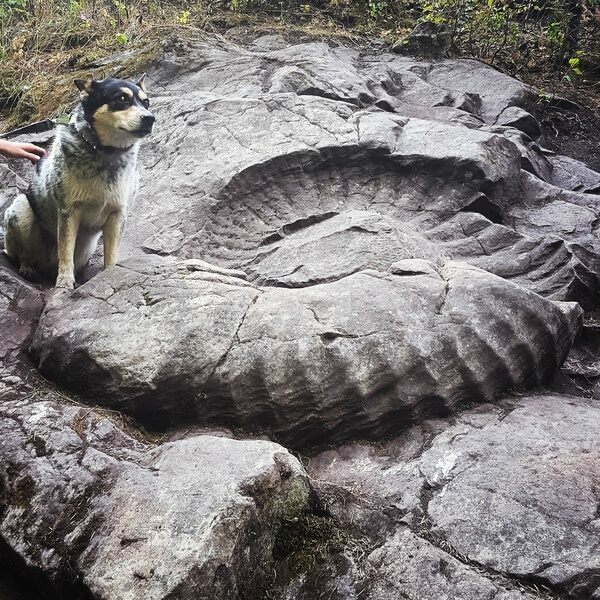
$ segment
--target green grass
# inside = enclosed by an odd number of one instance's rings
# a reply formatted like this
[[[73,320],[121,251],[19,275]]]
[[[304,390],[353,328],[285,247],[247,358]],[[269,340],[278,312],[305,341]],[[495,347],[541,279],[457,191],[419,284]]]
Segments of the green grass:
[[[5,130],[24,123],[69,112],[77,95],[71,80],[93,73],[98,78],[115,74],[114,65],[96,66],[96,61],[117,52],[132,49],[131,58],[119,61],[118,76],[127,77],[139,72],[158,52],[162,41],[175,34],[185,38],[234,29],[241,38],[268,31],[307,35],[317,38],[339,38],[350,44],[363,45],[375,37],[391,45],[403,38],[418,21],[426,19],[449,27],[452,35],[451,54],[458,56],[472,56],[493,64],[552,94],[558,93],[577,96],[594,109],[600,104],[600,0],[585,0],[579,46],[572,57],[566,49],[565,32],[569,17],[567,0],[545,0],[543,10],[536,0],[525,0],[516,4],[506,0],[371,0],[226,0],[64,0],[57,2],[42,0],[0,0],[0,130]]]

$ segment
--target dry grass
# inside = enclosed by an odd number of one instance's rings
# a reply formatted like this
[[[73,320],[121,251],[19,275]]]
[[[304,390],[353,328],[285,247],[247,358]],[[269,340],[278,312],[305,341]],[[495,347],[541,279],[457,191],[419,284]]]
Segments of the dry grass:
[[[263,33],[283,33],[292,40],[306,34],[315,39],[338,39],[344,43],[364,47],[375,36],[392,44],[408,22],[396,22],[392,29],[381,26],[349,25],[329,12],[312,9],[297,16],[293,26],[281,14],[253,9],[242,11],[229,8],[236,0],[69,0],[54,2],[44,0],[0,0],[0,132],[30,122],[49,117],[55,118],[70,111],[76,98],[73,79],[87,76],[92,73],[99,78],[116,74],[125,78],[137,74],[159,51],[163,40],[177,34],[184,38],[228,31],[228,36],[240,41],[247,41]],[[575,98],[594,109],[600,106],[600,82],[585,87],[578,81],[569,83],[551,72],[522,73],[528,81],[550,93],[557,93]],[[101,60],[115,54],[116,61]],[[247,0],[237,0],[238,6]]]
[[[183,10],[176,4],[165,4],[144,0],[122,3],[117,0],[110,3],[97,0],[85,0],[65,2],[45,2],[41,0],[29,0],[27,12],[12,12],[0,22],[0,47],[2,55],[0,66],[0,109],[3,119],[0,126],[5,130],[15,125],[48,117],[53,118],[70,110],[76,97],[73,79],[93,74],[99,78],[115,74],[115,65],[100,60],[109,55],[119,53],[125,55],[118,62],[117,74],[126,77],[136,73],[141,65],[151,59],[159,48],[161,40],[178,29],[201,29],[204,23],[192,23],[191,14],[184,18],[188,26],[182,24]]]
[[[268,25],[270,31],[308,33],[317,37],[343,37],[350,43],[356,36],[325,17],[312,17],[309,24],[289,27],[281,18],[256,11],[249,13],[212,8],[217,0],[193,0],[184,4],[177,1],[139,0],[124,2],[117,0],[71,0],[67,2],[47,2],[43,0],[0,0],[0,16],[3,3],[22,3],[27,9],[8,12],[0,21],[0,131],[45,118],[55,118],[70,111],[76,98],[73,80],[93,74],[98,78],[115,75],[126,78],[134,75],[157,54],[163,40],[176,34],[187,38],[234,29],[242,33],[256,32]],[[117,61],[107,61],[102,59],[115,54]]]
[[[32,12],[12,14],[2,25],[0,42],[4,56],[0,66],[0,107],[3,111],[3,129],[25,122],[48,117],[52,118],[69,111],[76,96],[72,79],[94,73],[98,78],[108,75],[112,65],[99,66],[96,61],[107,55],[124,50],[136,50],[136,58],[123,61],[120,71],[123,76],[131,75],[136,69],[141,58],[148,59],[146,48],[161,36],[161,30],[168,28],[171,32],[176,23],[170,26],[169,21],[177,18],[174,7],[171,12],[157,13],[153,19],[144,19],[143,14],[131,7],[126,14],[119,9],[103,4],[98,8],[93,0],[89,2],[51,3],[33,2]]]

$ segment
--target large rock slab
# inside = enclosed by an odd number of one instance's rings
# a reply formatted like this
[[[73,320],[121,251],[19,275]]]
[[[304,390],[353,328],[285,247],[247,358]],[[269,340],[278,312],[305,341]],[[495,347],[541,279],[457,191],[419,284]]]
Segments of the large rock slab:
[[[496,570],[522,577],[533,575],[555,587],[564,588],[580,597],[587,597],[600,587],[600,554],[598,550],[598,477],[600,473],[600,451],[597,442],[600,431],[599,406],[576,398],[543,397],[531,402],[523,402],[520,408],[498,421],[476,431],[476,424],[449,428],[420,459],[420,470],[436,492],[427,507],[433,531],[443,536],[457,550],[475,561]]]
[[[294,519],[308,508],[309,485],[301,465],[284,448],[268,441],[243,441],[210,435],[196,435],[157,446],[137,440],[117,427],[107,416],[78,406],[60,404],[50,397],[41,400],[5,401],[0,406],[0,535],[32,571],[42,575],[52,597],[90,597],[98,600],[221,599],[261,597],[272,578],[273,545],[283,519]]]
[[[554,185],[568,190],[579,191],[595,194],[600,194],[600,174],[594,171],[581,162],[571,158],[563,156],[550,156],[549,159],[552,165],[552,177],[550,182]]]
[[[401,527],[384,545],[371,553],[367,560],[367,581],[362,585],[365,591],[364,598],[371,600],[388,600],[394,598],[404,598],[410,600],[532,600],[540,596],[533,593],[528,593],[518,589],[507,579],[494,579],[486,576],[470,566],[462,563],[451,555],[411,532],[407,527]]]
[[[174,91],[197,89],[234,96],[256,96],[267,93],[291,92],[299,95],[318,96],[348,102],[357,106],[379,105],[387,109],[407,106],[427,108],[452,107],[474,114],[483,122],[492,123],[506,107],[522,103],[536,96],[527,86],[477,61],[465,60],[421,61],[388,53],[375,55],[351,48],[335,46],[325,43],[305,43],[274,49],[255,46],[249,49],[221,40],[186,41],[174,39],[164,45],[164,52],[151,71],[152,76],[163,85],[168,81],[168,89]]]
[[[433,259],[442,256],[472,263],[555,300],[575,300],[590,308],[600,299],[598,244],[595,227],[598,210],[594,196],[580,192],[565,196],[560,188],[531,186],[526,170],[551,183],[561,183],[544,151],[516,127],[532,132],[520,122],[535,124],[534,118],[515,106],[529,100],[531,92],[520,83],[476,61],[421,61],[389,54],[372,55],[352,49],[312,43],[274,49],[259,45],[248,48],[210,39],[192,42],[177,40],[166,44],[160,59],[149,69],[158,97],[153,101],[159,124],[142,157],[145,169],[139,202],[132,212],[123,254],[136,257],[146,252],[207,260],[226,268],[243,268],[257,283],[298,287],[323,282],[365,268],[386,268],[418,247],[413,257]],[[354,222],[356,210],[374,227]],[[498,117],[518,113],[522,120]]]
[[[365,270],[326,284],[290,289],[257,286],[192,260],[183,262],[156,258],[130,262],[104,272],[73,293],[56,291],[48,300],[33,342],[41,373],[99,402],[129,411],[155,426],[179,419],[267,430],[296,448],[320,442],[390,434],[426,413],[451,411],[463,401],[488,401],[511,387],[527,388],[548,380],[563,361],[580,326],[581,310],[574,304],[556,304],[472,266],[451,262],[439,265],[415,258],[394,263],[388,272]]]
[[[485,405],[462,413],[455,422],[428,420],[379,448],[362,445],[347,446],[313,457],[309,470],[318,489],[339,518],[360,528],[382,545],[367,558],[373,570],[365,587],[367,598],[405,597],[416,600],[427,598],[515,598],[514,583],[525,588],[533,583],[559,595],[589,600],[600,593],[598,538],[598,479],[600,472],[600,455],[597,442],[600,431],[600,405],[595,401],[571,396],[541,395],[511,399],[497,406]]]

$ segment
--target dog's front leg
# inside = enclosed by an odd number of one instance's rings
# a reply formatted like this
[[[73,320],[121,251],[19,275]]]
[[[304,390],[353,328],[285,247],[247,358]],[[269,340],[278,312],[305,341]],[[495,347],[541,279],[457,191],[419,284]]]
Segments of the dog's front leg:
[[[73,289],[75,280],[74,271],[74,255],[76,243],[80,220],[79,208],[72,206],[68,209],[60,209],[58,219],[58,276],[56,282],[56,287],[61,287]]]
[[[118,259],[118,252],[125,219],[123,212],[113,212],[108,217],[103,227],[103,236],[104,266],[105,269],[116,264]]]

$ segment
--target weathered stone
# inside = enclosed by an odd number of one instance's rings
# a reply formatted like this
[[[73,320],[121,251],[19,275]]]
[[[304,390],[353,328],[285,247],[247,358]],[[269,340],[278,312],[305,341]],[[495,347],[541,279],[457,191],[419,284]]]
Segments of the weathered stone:
[[[129,256],[147,252],[206,260],[231,268],[242,268],[260,284],[302,286],[365,268],[379,268],[404,257],[406,236],[397,239],[395,231],[414,231],[415,239],[408,247],[421,246],[430,258],[444,256],[484,265],[489,271],[511,278],[552,299],[579,301],[590,307],[600,298],[595,237],[588,235],[598,209],[590,203],[571,212],[587,219],[561,228],[557,211],[545,229],[522,227],[522,222],[539,220],[538,209],[530,210],[531,200],[538,204],[538,193],[528,182],[523,193],[520,171],[522,167],[547,180],[552,180],[552,167],[541,149],[513,127],[490,126],[531,94],[521,83],[474,61],[426,62],[387,54],[369,55],[355,50],[312,43],[276,49],[246,49],[221,41],[188,43],[178,42],[166,47],[163,59],[150,70],[152,79],[186,96],[161,96],[155,103],[159,127],[142,155],[147,170],[142,179],[141,198],[133,212],[123,252]],[[366,231],[349,224],[356,210],[369,222],[386,221],[385,232]],[[489,222],[464,230],[462,211],[478,212]],[[524,245],[536,250],[532,262],[523,253]],[[422,240],[434,236],[437,249]],[[482,242],[481,230],[495,239]],[[180,156],[172,146],[187,148]],[[352,229],[339,229],[344,222]]]
[[[2,337],[0,348],[0,401],[11,398],[17,389],[21,391],[31,390],[36,382],[35,369],[26,355],[26,349],[33,335],[37,321],[43,309],[43,299],[42,294],[38,287],[27,283],[14,272],[5,257],[0,254],[0,330]]]
[[[591,231],[598,209],[591,200],[567,211],[582,218],[561,228],[562,204],[544,210],[545,228],[520,227],[523,221],[538,221],[538,194],[526,180],[525,193],[520,189],[520,167],[549,182],[557,182],[545,152],[512,127],[492,127],[491,123],[534,126],[518,106],[533,94],[525,85],[476,61],[452,60],[433,62],[313,43],[284,46],[281,38],[266,36],[247,49],[223,40],[186,41],[174,39],[164,44],[162,56],[148,69],[159,95],[153,103],[158,119],[157,130],[142,153],[144,168],[140,197],[129,222],[122,256],[140,255],[144,252],[202,259],[239,269],[252,260],[249,276],[274,285],[305,285],[317,253],[325,257],[318,280],[329,267],[336,274],[381,265],[383,254],[390,253],[388,265],[405,256],[400,239],[390,247],[389,235],[354,229],[315,241],[313,226],[330,215],[348,223],[347,211],[373,212],[367,220],[383,218],[396,230],[407,228],[419,234],[413,246],[440,228],[451,237],[428,257],[443,256],[467,261],[511,278],[552,299],[581,301],[587,308],[600,300],[595,237]],[[489,222],[484,229],[496,237],[492,244],[480,243],[479,228],[463,234],[461,211],[479,211]],[[375,245],[372,253],[354,251],[354,257],[344,256],[346,242],[365,249],[375,237],[389,238]],[[280,249],[276,237],[291,230],[310,240],[283,242]],[[536,248],[535,264],[530,267],[522,251],[523,244]],[[238,222],[251,210],[261,215],[247,223]],[[539,268],[542,254],[552,263],[551,268]],[[222,252],[223,235],[233,237]]]
[[[2,331],[0,377],[0,595],[20,600],[38,598],[19,578],[35,586],[44,598],[142,599],[259,597],[272,582],[273,548],[282,522],[296,517],[308,508],[308,483],[300,464],[284,448],[267,441],[243,441],[207,435],[184,436],[159,446],[138,439],[118,428],[105,414],[65,402],[65,397],[51,390],[37,374],[26,353],[44,299],[38,287],[26,283],[6,266],[0,266],[0,327]],[[19,562],[16,581],[5,577],[5,550]],[[187,261],[187,269],[208,268],[199,261]]]
[[[435,492],[427,507],[433,530],[468,558],[495,570],[521,577],[533,576],[555,587],[564,588],[582,598],[589,597],[600,585],[600,555],[597,550],[598,530],[598,498],[597,479],[600,472],[600,454],[597,443],[600,432],[600,407],[579,398],[563,398],[549,396],[522,402],[518,409],[495,422],[478,421],[484,426],[478,430],[478,422],[449,428],[420,459],[418,466]]]
[[[478,99],[478,114],[483,117],[486,122],[493,123],[502,112],[509,106],[520,106],[535,95],[530,88],[515,79],[501,73],[480,62],[473,60],[449,60],[433,63],[427,73],[426,78],[429,83],[440,87],[455,90],[459,90],[466,94],[470,94]]]
[[[524,133],[533,140],[538,141],[542,136],[541,127],[535,118],[528,112],[516,106],[509,106],[499,115],[496,121],[496,125],[502,125],[516,128]]]
[[[452,410],[462,401],[491,400],[507,388],[532,386],[548,380],[562,362],[580,326],[581,311],[573,304],[556,304],[476,268],[452,261],[440,266],[425,260],[405,260],[392,264],[388,273],[366,269],[329,283],[293,289],[261,288],[235,277],[197,270],[198,265],[155,258],[131,262],[104,272],[71,294],[58,290],[49,298],[33,344],[43,374],[104,404],[129,410],[147,422],[181,419],[266,430],[298,448],[321,442],[392,433],[426,412]]]
[[[488,123],[494,123],[499,114],[509,106],[519,105],[536,96],[528,87],[484,64],[473,60],[449,60],[430,62],[386,54],[373,54],[343,47],[333,47],[325,43],[307,43],[275,49],[261,44],[248,49],[222,41],[213,40],[193,42],[175,39],[165,45],[161,60],[155,63],[152,78],[172,91],[200,89],[221,95],[254,96],[285,91],[344,100],[356,105],[375,104],[380,100],[392,107],[401,103],[433,107],[442,105],[453,106],[477,113]],[[291,86],[282,88],[282,81]]]
[[[386,542],[368,558],[374,571],[366,587],[368,598],[405,597],[417,600],[428,598],[504,598],[499,589],[510,590],[515,581],[526,586],[533,581],[544,585],[558,594],[567,593],[582,599],[596,598],[600,590],[597,532],[598,478],[600,463],[597,441],[600,430],[600,405],[594,401],[562,395],[541,395],[512,399],[497,406],[485,405],[462,413],[453,424],[442,421],[426,421],[378,449],[363,445],[353,445],[326,452],[312,459],[309,471],[320,493],[324,494],[337,517],[377,538],[382,536],[370,523],[379,521]],[[392,528],[394,535],[384,533]]]
[[[92,410],[47,401],[4,401],[0,406],[0,474],[3,492],[0,535],[25,560],[27,566],[43,572],[60,598],[83,594],[98,600],[227,599],[241,597],[258,598],[272,578],[272,550],[279,522],[299,516],[308,506],[309,484],[298,461],[279,445],[265,441],[242,441],[207,435],[190,437],[154,447],[119,430],[108,418]]]
[[[563,156],[550,156],[549,160],[553,168],[550,183],[558,187],[569,190],[595,194],[600,194],[600,174],[590,169],[581,162],[571,158]]]
[[[509,581],[496,582],[414,534],[407,527],[399,529],[386,543],[368,556],[368,579],[363,585],[366,591],[364,598],[368,600],[389,600],[393,598],[404,598],[409,600],[534,600],[538,594],[526,593],[514,588]]]

